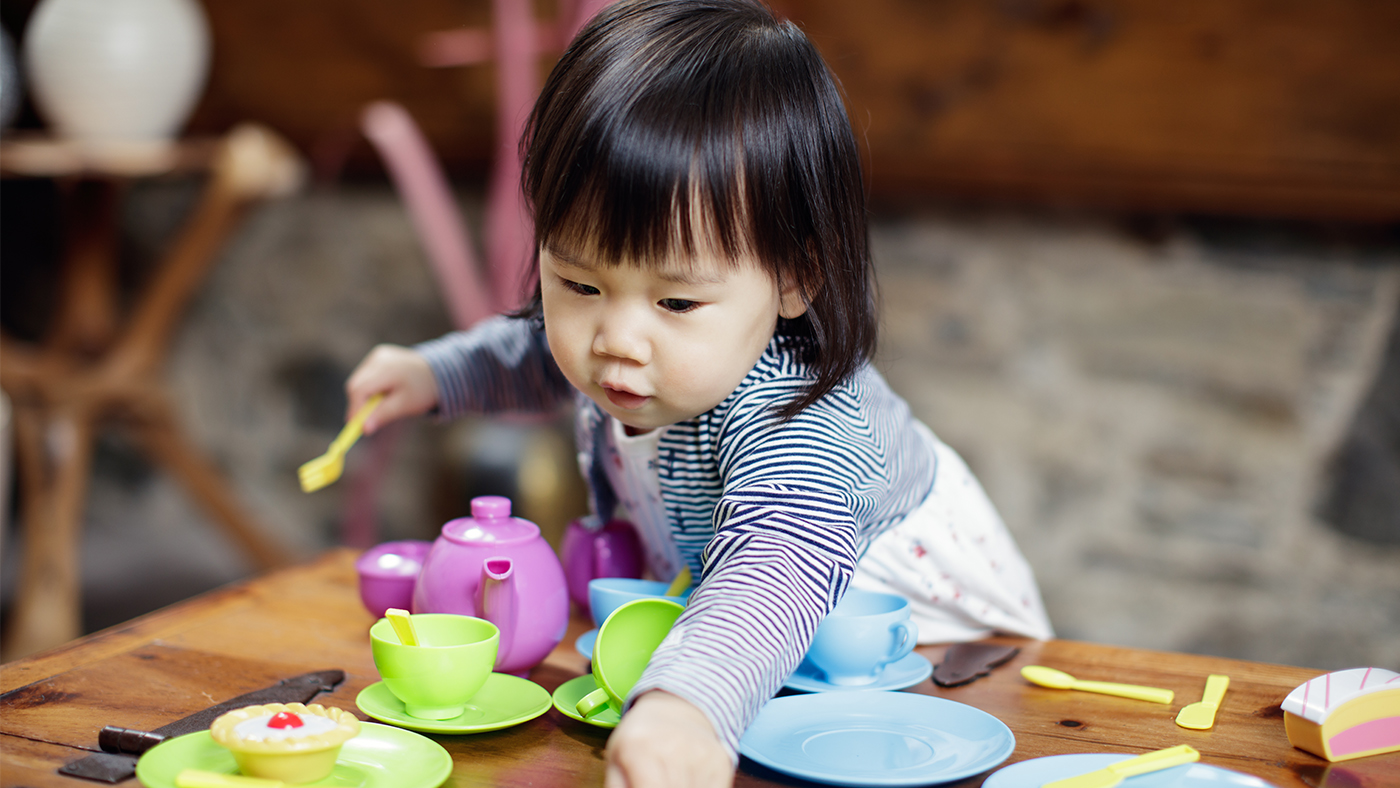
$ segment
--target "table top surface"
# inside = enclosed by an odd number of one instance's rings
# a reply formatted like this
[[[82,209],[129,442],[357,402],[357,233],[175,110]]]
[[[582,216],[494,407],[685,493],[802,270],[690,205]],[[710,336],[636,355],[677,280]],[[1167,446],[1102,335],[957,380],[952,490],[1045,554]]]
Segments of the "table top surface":
[[[23,132],[9,135],[0,144],[0,177],[147,177],[203,170],[208,168],[217,144],[217,137],[205,137],[150,141],[115,141],[99,146],[56,138],[48,135]]]
[[[357,693],[379,679],[370,654],[368,631],[372,618],[359,603],[352,551],[338,548],[309,563],[230,586],[80,639],[52,651],[0,666],[0,786],[90,786],[96,783],[56,774],[57,767],[96,751],[98,733],[105,724],[149,731],[221,701],[305,672],[337,668],[346,671],[345,683],[314,701],[354,711]],[[1400,753],[1334,764],[1288,745],[1280,704],[1290,690],[1321,672],[1311,669],[1075,642],[997,638],[992,641],[1018,646],[1021,653],[987,677],[962,687],[942,688],[927,680],[906,691],[962,702],[998,717],[1014,732],[1017,747],[1005,764],[1054,754],[1097,752],[1134,754],[1187,743],[1201,752],[1201,762],[1256,776],[1280,788],[1378,788],[1398,782]],[[430,735],[454,756],[448,786],[601,786],[607,730],[578,722],[551,709],[536,719],[504,730],[466,735]],[[1177,694],[1171,706],[1030,685],[1018,673],[1030,663],[1060,668],[1078,677],[1168,688]],[[561,645],[529,674],[531,679],[550,691],[590,668],[572,644],[592,623],[576,614]],[[1210,673],[1224,673],[1232,679],[1213,730],[1189,731],[1173,723],[1178,709],[1199,698]],[[808,785],[743,758],[735,782],[737,786]],[[930,646],[917,650],[937,665],[947,647]],[[990,772],[949,784],[955,788],[979,787]]]

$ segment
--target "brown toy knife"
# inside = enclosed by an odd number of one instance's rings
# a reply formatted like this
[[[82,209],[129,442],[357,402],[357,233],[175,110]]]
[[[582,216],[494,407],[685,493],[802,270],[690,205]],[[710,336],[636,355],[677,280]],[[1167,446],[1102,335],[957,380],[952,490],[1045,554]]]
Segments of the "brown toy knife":
[[[99,734],[99,746],[104,751],[72,762],[58,769],[60,774],[108,783],[116,783],[134,777],[138,757],[152,747],[169,738],[206,729],[221,714],[241,707],[271,703],[307,702],[321,692],[332,690],[345,679],[343,670],[327,670],[304,674],[228,700],[148,732],[113,726],[105,726]]]

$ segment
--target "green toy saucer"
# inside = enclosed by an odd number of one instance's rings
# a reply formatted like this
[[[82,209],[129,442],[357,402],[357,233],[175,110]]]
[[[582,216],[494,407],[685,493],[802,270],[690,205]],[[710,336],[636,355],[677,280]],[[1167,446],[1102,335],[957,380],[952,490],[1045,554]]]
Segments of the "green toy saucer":
[[[356,698],[356,706],[369,717],[397,726],[427,733],[461,734],[491,731],[516,725],[535,718],[547,711],[551,703],[550,693],[539,685],[526,679],[503,673],[492,673],[482,688],[470,699],[462,715],[444,720],[421,719],[407,714],[403,702],[393,695],[382,681],[367,686]]]
[[[559,686],[553,694],[553,706],[570,718],[603,728],[613,728],[618,724],[621,715],[611,707],[607,708],[590,718],[586,718],[577,711],[576,703],[598,687],[592,674],[586,674],[570,680]]]
[[[450,776],[453,764],[450,754],[439,744],[421,735],[394,727],[365,722],[361,724],[361,732],[344,744],[332,773],[321,781],[302,784],[309,787],[334,786],[361,786],[365,788],[437,788]],[[176,788],[176,776],[185,769],[191,768],[227,774],[238,774],[238,768],[231,752],[214,740],[206,729],[165,741],[145,753],[137,763],[136,774],[144,788]]]

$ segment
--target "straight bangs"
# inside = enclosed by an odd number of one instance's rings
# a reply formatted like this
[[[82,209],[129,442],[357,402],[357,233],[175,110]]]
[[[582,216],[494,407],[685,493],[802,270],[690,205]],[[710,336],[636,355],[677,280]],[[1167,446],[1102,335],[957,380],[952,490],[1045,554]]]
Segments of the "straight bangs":
[[[746,0],[621,0],[604,8],[577,36],[548,78],[522,138],[524,193],[533,211],[537,246],[596,256],[595,265],[652,265],[695,258],[697,251],[716,252],[731,261],[750,253],[781,287],[796,285],[808,300],[808,312],[783,330],[810,339],[809,361],[816,363],[815,397],[831,389],[874,352],[875,326],[862,177],[858,153],[838,88],[817,51],[793,23],[777,20],[765,6]]]

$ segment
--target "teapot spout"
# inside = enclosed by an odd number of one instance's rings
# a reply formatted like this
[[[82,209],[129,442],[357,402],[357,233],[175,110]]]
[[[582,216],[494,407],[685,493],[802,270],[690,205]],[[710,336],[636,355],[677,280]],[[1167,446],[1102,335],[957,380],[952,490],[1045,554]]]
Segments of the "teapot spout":
[[[502,556],[486,558],[483,564],[479,608],[482,617],[496,625],[500,631],[498,654],[494,665],[498,667],[507,662],[514,648],[517,633],[518,593],[512,558]]]

